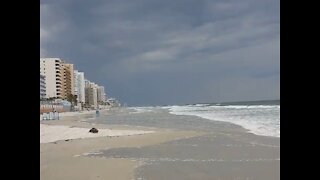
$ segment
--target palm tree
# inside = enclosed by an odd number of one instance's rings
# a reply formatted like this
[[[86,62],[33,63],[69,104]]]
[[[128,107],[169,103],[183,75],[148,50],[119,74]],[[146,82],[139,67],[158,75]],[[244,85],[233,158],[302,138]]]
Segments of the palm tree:
[[[71,104],[71,109],[73,110],[74,109],[74,105],[78,104],[77,103],[77,95],[69,94],[67,96],[67,102],[68,100]]]

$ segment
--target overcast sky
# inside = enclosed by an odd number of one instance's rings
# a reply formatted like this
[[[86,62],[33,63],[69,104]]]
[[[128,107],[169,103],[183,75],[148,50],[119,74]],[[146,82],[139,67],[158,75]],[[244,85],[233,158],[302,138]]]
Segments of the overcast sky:
[[[76,69],[85,72],[86,78],[106,87],[108,95],[116,98],[130,106],[157,105],[167,105],[203,102],[216,102],[271,99],[280,99],[280,0],[51,0],[41,0],[40,9],[40,57],[58,57],[75,64]]]

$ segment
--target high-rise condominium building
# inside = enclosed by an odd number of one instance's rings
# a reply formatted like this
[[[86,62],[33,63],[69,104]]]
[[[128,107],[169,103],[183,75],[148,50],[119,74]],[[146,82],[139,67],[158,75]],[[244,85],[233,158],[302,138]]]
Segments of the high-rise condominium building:
[[[78,89],[79,91],[78,82],[78,70],[74,70],[74,82],[73,80],[74,84],[74,95],[78,96],[77,97],[77,101],[79,101],[79,94]]]
[[[45,76],[40,74],[40,99],[42,99],[46,98],[46,87],[45,80]]]
[[[105,91],[104,86],[98,86],[97,91],[97,98],[98,104],[100,104],[104,103],[106,99],[105,98]]]
[[[74,70],[74,94],[77,95],[77,99],[78,103],[85,103],[85,90],[84,73],[82,72],[77,71],[79,70]]]
[[[63,98],[65,99],[70,95],[74,95],[74,64],[64,63],[62,64],[63,68],[63,72],[64,80],[63,78],[64,91]]]
[[[58,98],[62,98],[63,92],[63,77],[61,64],[63,63],[61,59],[59,58],[40,58],[40,74],[45,76],[46,92],[46,98],[50,98],[54,97]]]
[[[94,83],[87,80],[85,82],[85,100],[87,105],[91,107],[96,108],[98,107],[97,96],[97,85]]]
[[[40,58],[40,74],[45,76],[46,92],[46,98],[47,98],[55,97],[61,99],[66,99],[67,98],[69,94],[74,94],[73,70],[73,64],[70,64],[66,63],[59,58]]]
[[[85,83],[84,72],[78,72],[78,96],[79,94],[78,99],[78,101],[81,103],[85,103]]]

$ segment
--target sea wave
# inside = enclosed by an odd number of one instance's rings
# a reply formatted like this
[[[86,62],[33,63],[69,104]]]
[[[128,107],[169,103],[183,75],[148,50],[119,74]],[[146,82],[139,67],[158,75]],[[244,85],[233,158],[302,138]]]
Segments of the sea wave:
[[[212,105],[203,105],[198,104],[199,105],[176,106],[178,105],[163,107],[166,109],[168,109],[171,114],[180,115],[192,115],[211,120],[217,121],[221,121],[233,123],[241,126],[247,129],[254,134],[268,136],[280,137],[280,105],[226,105],[222,106]]]
[[[130,112],[130,114],[143,113],[149,112],[153,112],[153,110],[154,112],[153,107],[131,107],[127,109],[135,110],[133,111],[135,112]]]

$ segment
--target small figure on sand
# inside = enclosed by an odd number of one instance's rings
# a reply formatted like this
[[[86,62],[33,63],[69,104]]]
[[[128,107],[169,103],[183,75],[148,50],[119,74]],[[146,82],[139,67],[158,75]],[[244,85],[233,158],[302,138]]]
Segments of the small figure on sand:
[[[96,117],[99,117],[99,109],[96,109]]]

